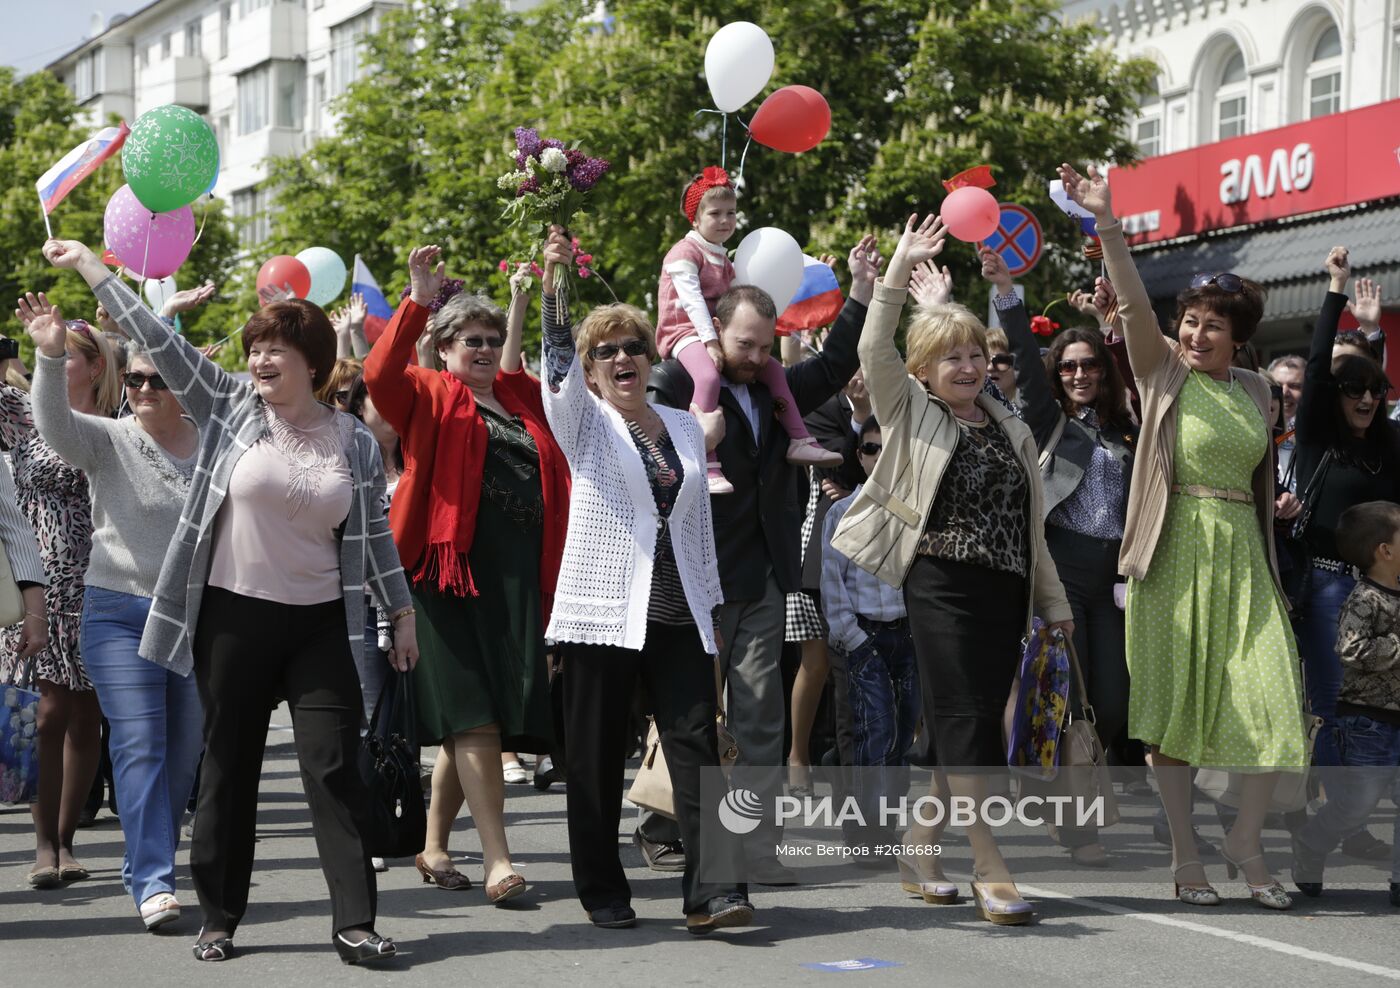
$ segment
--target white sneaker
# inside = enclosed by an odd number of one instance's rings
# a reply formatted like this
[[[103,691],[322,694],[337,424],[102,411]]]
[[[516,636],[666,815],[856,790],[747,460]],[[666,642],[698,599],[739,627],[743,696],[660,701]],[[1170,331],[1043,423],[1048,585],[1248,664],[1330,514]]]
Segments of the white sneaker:
[[[181,907],[174,895],[168,892],[161,892],[150,897],[141,904],[140,913],[147,930],[152,931],[179,918],[181,914]]]

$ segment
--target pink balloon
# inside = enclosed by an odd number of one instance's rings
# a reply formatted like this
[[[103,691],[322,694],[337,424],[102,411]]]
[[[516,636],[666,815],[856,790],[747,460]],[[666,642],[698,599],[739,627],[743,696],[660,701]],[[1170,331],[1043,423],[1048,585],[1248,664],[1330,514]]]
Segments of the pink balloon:
[[[953,237],[964,242],[973,243],[984,240],[997,230],[1000,220],[1000,207],[994,196],[982,187],[966,186],[954,190],[945,197],[939,214]]]
[[[110,199],[104,214],[104,237],[107,245],[125,267],[139,276],[149,278],[163,278],[174,273],[188,257],[197,234],[193,212],[189,205],[167,213],[153,213],[139,202],[129,186],[123,185]]]

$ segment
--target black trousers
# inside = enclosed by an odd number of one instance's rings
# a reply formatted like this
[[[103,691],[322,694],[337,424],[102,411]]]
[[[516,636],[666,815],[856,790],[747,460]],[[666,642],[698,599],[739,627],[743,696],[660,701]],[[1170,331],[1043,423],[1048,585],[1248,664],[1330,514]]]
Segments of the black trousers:
[[[718,766],[714,658],[705,652],[696,627],[648,623],[645,646],[639,651],[610,646],[565,644],[565,736],[569,754],[566,793],[571,866],[577,893],[586,911],[631,901],[631,890],[619,858],[618,847],[630,707],[639,678],[646,692],[648,710],[656,719],[673,788],[679,828],[686,851],[686,867],[681,881],[686,914],[703,910],[710,899],[736,891],[737,884],[716,879],[739,874],[742,846],[718,821],[717,806],[701,807],[701,769]]]
[[[204,757],[190,861],[206,929],[234,933],[246,910],[253,864],[259,784],[270,715],[279,697],[286,698],[292,712],[295,742],[321,865],[330,892],[334,932],[353,927],[373,927],[377,891],[371,864],[360,837],[360,811],[368,797],[357,769],[361,707],[360,688],[348,641],[342,601],[300,606],[255,599],[210,586],[205,592],[193,648],[196,680],[204,710]]]

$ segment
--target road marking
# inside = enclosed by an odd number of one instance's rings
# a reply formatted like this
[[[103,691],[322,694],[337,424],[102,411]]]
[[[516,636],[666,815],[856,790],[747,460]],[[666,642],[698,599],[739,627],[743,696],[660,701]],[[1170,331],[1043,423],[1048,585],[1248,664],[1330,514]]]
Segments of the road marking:
[[[1228,930],[1177,918],[1146,913],[1084,897],[1018,884],[1018,888],[1035,897],[1069,900],[1102,912],[1228,940],[1261,948],[1287,955],[1394,980],[1400,982],[1400,970],[1385,967],[1353,959],[1316,951],[1295,945],[1250,934]]]

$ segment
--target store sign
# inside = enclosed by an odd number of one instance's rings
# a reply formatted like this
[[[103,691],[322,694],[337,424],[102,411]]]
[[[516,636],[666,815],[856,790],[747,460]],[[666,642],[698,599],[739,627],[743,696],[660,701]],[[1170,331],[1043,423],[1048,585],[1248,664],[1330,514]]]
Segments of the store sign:
[[[1400,149],[1394,145],[1400,130],[1400,99],[1380,104],[1150,159],[1130,167],[1113,169],[1109,175],[1114,204],[1130,243],[1137,245],[1400,195]]]

